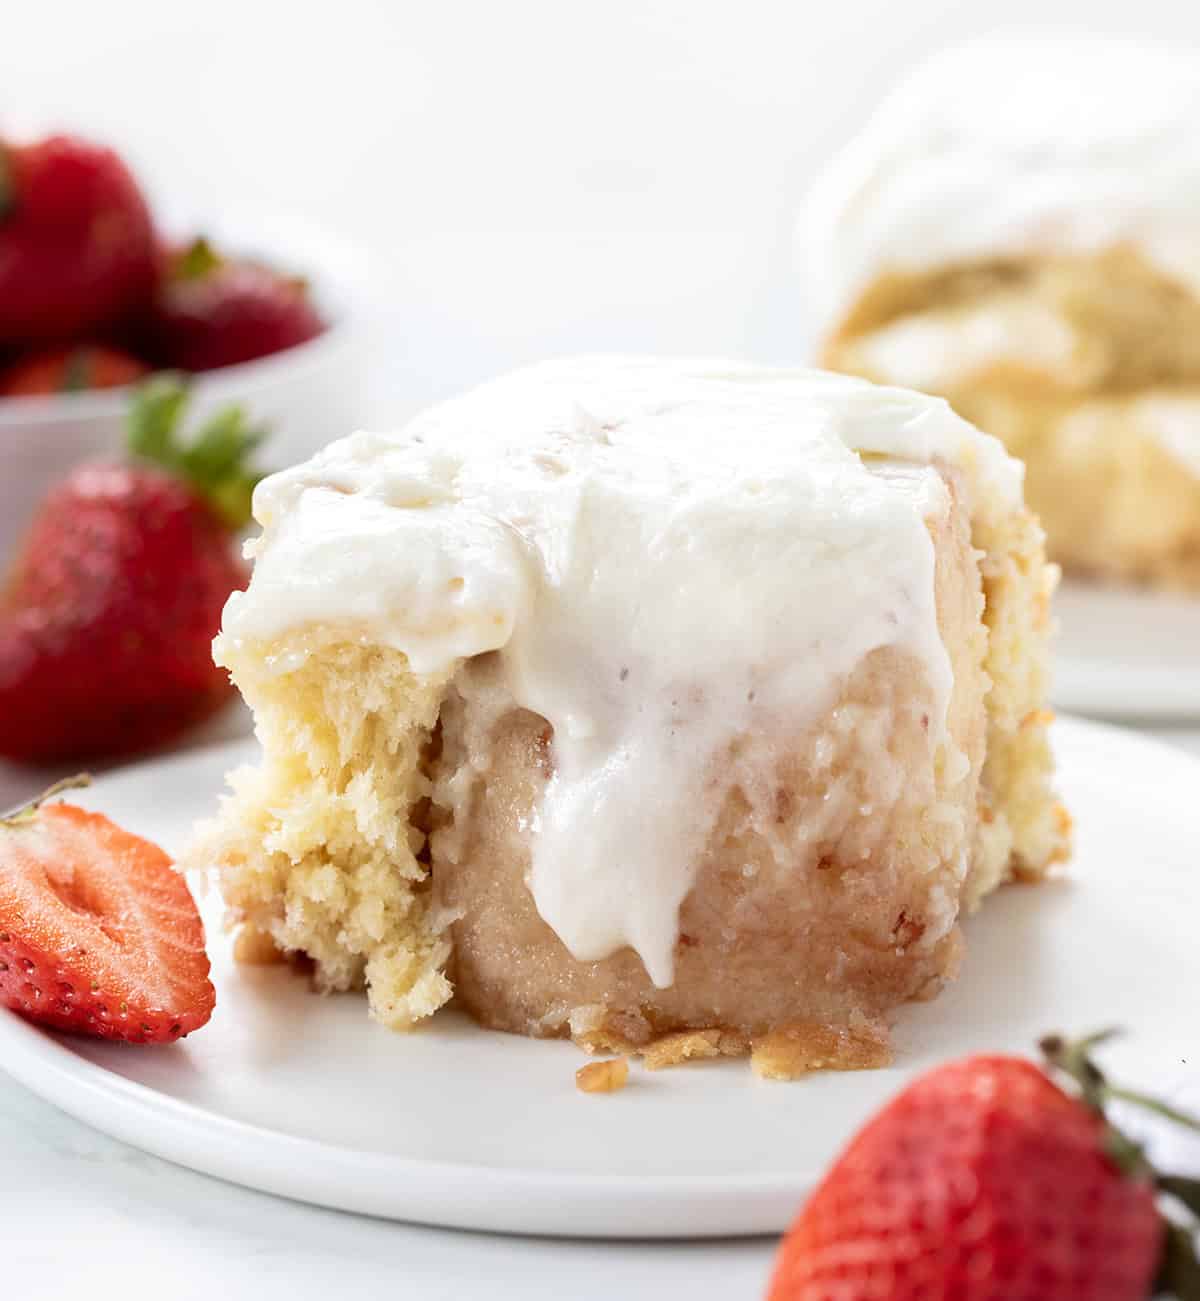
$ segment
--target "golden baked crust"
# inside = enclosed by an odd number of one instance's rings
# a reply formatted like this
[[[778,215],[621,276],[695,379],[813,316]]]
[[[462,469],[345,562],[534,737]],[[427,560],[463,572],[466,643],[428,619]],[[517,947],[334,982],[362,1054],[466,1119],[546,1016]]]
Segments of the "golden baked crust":
[[[831,1069],[840,1070],[874,1069],[891,1064],[892,1054],[886,1026],[861,1018],[852,1018],[846,1025],[832,1025],[807,1023],[783,1027],[754,1042],[751,1055],[751,1067],[760,1078],[778,1080],[793,1080],[815,1071]]]

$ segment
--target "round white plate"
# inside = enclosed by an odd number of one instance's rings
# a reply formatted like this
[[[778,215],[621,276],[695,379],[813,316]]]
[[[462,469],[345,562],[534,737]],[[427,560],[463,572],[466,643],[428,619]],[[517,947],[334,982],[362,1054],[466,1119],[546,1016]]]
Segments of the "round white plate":
[[[782,1230],[815,1180],[856,1128],[915,1072],[970,1050],[1026,1050],[1046,1030],[1083,1032],[1116,1022],[1137,1033],[1124,1052],[1135,1079],[1145,1080],[1149,1060],[1200,1062],[1200,1020],[1180,1013],[1200,969],[1195,936],[1200,909],[1200,763],[1182,753],[1118,730],[1064,719],[1056,728],[1063,791],[1079,823],[1078,851],[1068,876],[1042,886],[1006,888],[967,924],[968,952],[961,979],[934,1002],[903,1008],[896,1031],[896,1065],[876,1072],[817,1075],[793,1084],[759,1082],[744,1061],[703,1064],[651,1074],[636,1067],[623,1093],[588,1097],[576,1091],[572,1075],[584,1059],[570,1043],[530,1041],[481,1030],[450,1013],[413,1035],[392,1034],[369,1021],[360,997],[317,998],[290,970],[234,968],[213,895],[205,899],[219,1006],[211,1024],[182,1044],[156,1048],[109,1045],[44,1033],[9,1013],[0,1013],[0,1063],[22,1083],[68,1112],[136,1146],[201,1171],[287,1196],[374,1215],[479,1229],[562,1235],[651,1237],[747,1234]],[[240,743],[105,776],[84,798],[119,821],[177,850],[194,819],[211,811],[226,769],[250,751]]]
[[[1065,581],[1055,599],[1055,613],[1060,627],[1055,647],[1053,698],[1064,709],[1115,719],[1183,720],[1200,718],[1200,598]]]

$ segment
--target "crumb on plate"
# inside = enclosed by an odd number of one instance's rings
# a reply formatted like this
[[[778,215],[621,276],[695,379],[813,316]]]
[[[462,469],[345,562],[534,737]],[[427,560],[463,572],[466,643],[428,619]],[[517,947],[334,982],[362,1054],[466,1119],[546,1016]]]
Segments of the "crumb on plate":
[[[611,1093],[623,1089],[628,1082],[629,1064],[626,1056],[588,1063],[576,1071],[576,1085],[579,1091],[586,1093]]]

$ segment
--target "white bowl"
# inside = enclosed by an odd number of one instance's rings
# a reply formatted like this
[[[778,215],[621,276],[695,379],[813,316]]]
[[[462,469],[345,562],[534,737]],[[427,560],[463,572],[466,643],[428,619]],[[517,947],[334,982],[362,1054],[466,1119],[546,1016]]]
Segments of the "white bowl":
[[[278,469],[305,458],[325,443],[362,425],[367,417],[366,363],[368,343],[361,275],[344,249],[285,223],[261,221],[230,227],[228,222],[192,224],[234,252],[258,257],[307,277],[315,303],[329,327],[311,341],[261,359],[198,374],[193,379],[188,425],[229,402],[243,404],[251,418],[271,430],[257,457],[265,469]],[[129,389],[113,389],[41,397],[0,398],[0,572],[46,491],[79,461],[122,454]],[[270,234],[255,236],[256,229]]]

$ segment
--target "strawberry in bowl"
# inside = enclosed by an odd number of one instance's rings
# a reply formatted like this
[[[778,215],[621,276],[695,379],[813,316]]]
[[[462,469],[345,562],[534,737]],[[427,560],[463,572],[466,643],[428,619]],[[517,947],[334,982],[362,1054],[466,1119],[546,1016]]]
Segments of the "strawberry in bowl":
[[[326,322],[308,294],[305,282],[265,261],[218,252],[207,239],[195,239],[162,253],[149,205],[130,170],[114,151],[74,136],[56,135],[29,144],[0,140],[0,347],[23,356],[47,345],[98,344],[136,340],[142,362],[194,373],[257,360],[310,341],[325,331]]]
[[[89,141],[61,135],[24,143],[0,135],[0,457],[0,574],[9,565],[15,542],[31,517],[33,505],[72,464],[120,450],[132,383],[158,369],[191,372],[193,406],[201,414],[238,402],[269,430],[268,457],[280,467],[308,456],[332,436],[364,424],[364,338],[357,319],[363,277],[345,249],[276,215],[204,222],[211,239],[194,239],[195,223],[158,220],[133,174],[115,152]]]
[[[150,373],[150,366],[135,356],[113,347],[90,343],[53,348],[29,355],[0,372],[0,397],[40,396],[124,387],[135,383]]]
[[[157,299],[148,348],[166,367],[195,373],[251,361],[290,349],[318,337],[326,326],[312,302],[305,281],[246,258],[233,258],[216,250],[207,239],[200,238],[168,254],[165,274]]]
[[[0,140],[0,346],[11,349],[30,347],[126,328],[149,309],[158,281],[156,238],[148,205],[134,177],[114,151],[70,136],[56,135],[29,144]]]

